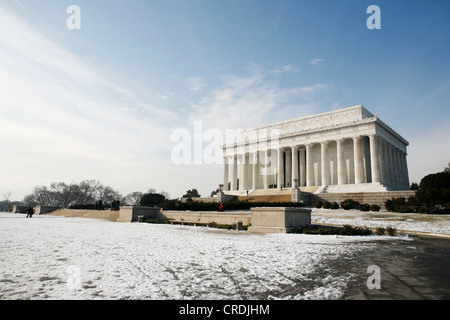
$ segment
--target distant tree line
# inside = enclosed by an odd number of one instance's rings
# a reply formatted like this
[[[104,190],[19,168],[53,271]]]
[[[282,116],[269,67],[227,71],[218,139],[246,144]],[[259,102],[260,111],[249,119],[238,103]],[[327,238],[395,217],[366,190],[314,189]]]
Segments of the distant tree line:
[[[79,183],[52,182],[49,186],[36,186],[30,194],[25,196],[21,203],[34,206],[38,205],[53,206],[67,208],[75,206],[79,208],[92,206],[99,200],[104,201],[109,204],[115,200],[120,200],[121,205],[141,205],[142,199],[150,194],[156,194],[160,196],[158,199],[164,198],[165,199],[169,197],[168,193],[164,191],[157,193],[155,189],[151,188],[145,193],[138,191],[132,192],[124,196],[119,192],[111,187],[103,185],[100,181],[94,180],[84,180]],[[153,200],[152,206],[155,202]]]

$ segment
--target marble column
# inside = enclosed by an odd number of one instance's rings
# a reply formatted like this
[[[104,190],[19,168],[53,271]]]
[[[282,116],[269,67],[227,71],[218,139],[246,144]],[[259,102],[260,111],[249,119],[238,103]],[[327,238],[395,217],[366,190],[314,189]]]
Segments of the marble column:
[[[300,186],[306,186],[306,150],[302,148],[299,153],[300,153],[299,165],[300,171]]]
[[[253,165],[252,170],[253,168],[252,183],[252,189],[254,190],[258,188],[259,178],[259,172],[258,167],[259,169],[258,158],[258,152],[254,152],[253,155]]]
[[[397,169],[395,165],[396,164],[395,159],[394,150],[394,146],[389,144],[388,148],[389,156],[389,162],[391,175],[391,187],[392,185],[395,189],[397,185],[397,178],[396,173]]]
[[[405,174],[405,188],[407,191],[410,187],[409,175],[407,161],[407,154],[405,153],[403,153],[404,172]]]
[[[363,176],[362,172],[363,166],[362,162],[361,141],[361,137],[355,137],[353,138],[354,146],[354,162],[355,180],[355,184],[361,184],[363,181]]]
[[[378,161],[378,150],[377,139],[376,135],[370,135],[369,138],[370,150],[371,170],[372,179],[372,183],[379,183],[380,181],[380,173]]]
[[[296,147],[291,147],[292,169],[292,176],[291,187],[295,187],[295,180],[298,180],[299,178],[298,174],[299,170],[298,151]]]
[[[377,159],[379,166],[379,175],[380,183],[385,183],[385,182],[384,175],[385,177],[384,171],[385,171],[383,159],[384,158],[383,153],[384,155],[383,146],[383,141],[381,137],[380,136],[377,140],[377,145],[378,155]]]
[[[228,184],[229,176],[228,178],[229,169],[228,158],[226,157],[223,158],[224,162],[224,166],[223,179],[223,190],[225,191],[229,191]]]
[[[399,150],[399,159],[400,177],[401,177],[400,179],[401,183],[400,186],[403,191],[405,188],[406,181],[405,176],[405,169],[403,159],[403,151]]]
[[[312,146],[313,145],[309,144],[307,145],[306,146],[306,182],[307,186],[314,186],[313,166],[312,155]]]
[[[389,159],[390,158],[389,145],[387,141],[385,140],[383,140],[383,163],[384,171],[383,169],[384,175],[384,183],[390,186],[392,184],[391,181],[391,171]]]
[[[263,174],[263,181],[264,189],[269,189],[269,173],[270,171],[268,167],[268,150],[264,150],[266,151],[263,151],[264,157],[265,169],[264,167]],[[272,162],[271,165],[273,165]]]
[[[395,150],[396,158],[397,176],[397,182],[398,180],[397,187],[400,189],[404,188],[403,187],[403,179],[402,168],[400,159],[400,155],[401,151],[400,150],[396,148]]]
[[[327,155],[328,150],[327,145],[328,147],[328,142],[322,142],[321,145],[321,184],[324,186],[329,184],[329,168],[328,153]]]
[[[343,141],[342,139],[336,141],[337,147],[337,165],[338,175],[337,173],[338,179],[338,185],[342,185],[345,184],[345,169],[344,156],[343,145]]]
[[[239,174],[238,172],[239,180],[239,190],[242,191],[243,189],[243,175],[244,159],[244,155],[239,155]]]
[[[242,165],[243,170],[242,177],[242,184],[243,188],[240,190],[248,190],[248,177],[249,159],[249,154],[247,153],[242,156],[243,162],[243,167]]]
[[[278,149],[277,152],[278,157],[277,158],[277,187],[279,188],[283,187],[283,182],[284,178],[283,171],[284,170],[283,165],[283,155],[284,153],[282,149]]]
[[[284,173],[283,186],[286,187],[290,187],[292,186],[291,182],[292,178],[292,156],[290,150],[288,150],[285,154]]]
[[[231,186],[231,190],[233,191],[237,190],[237,155],[234,155],[233,158],[231,166],[232,166],[232,171]]]
[[[391,164],[394,169],[394,185],[395,189],[398,189],[399,182],[398,171],[398,167],[397,152],[397,148],[393,146],[391,147],[392,153],[392,162]]]

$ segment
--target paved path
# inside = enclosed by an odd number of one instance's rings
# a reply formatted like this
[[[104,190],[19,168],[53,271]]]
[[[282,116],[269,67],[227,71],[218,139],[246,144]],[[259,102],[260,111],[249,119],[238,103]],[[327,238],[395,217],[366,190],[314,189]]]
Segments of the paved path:
[[[344,262],[337,263],[336,267],[354,272],[359,276],[350,283],[343,299],[358,300],[437,300],[450,299],[450,240],[444,239],[425,239],[421,238],[411,242],[407,241],[380,242],[380,249],[376,251],[352,260],[346,266]],[[381,289],[368,290],[366,282],[371,273],[367,273],[367,267],[374,264],[380,268]]]

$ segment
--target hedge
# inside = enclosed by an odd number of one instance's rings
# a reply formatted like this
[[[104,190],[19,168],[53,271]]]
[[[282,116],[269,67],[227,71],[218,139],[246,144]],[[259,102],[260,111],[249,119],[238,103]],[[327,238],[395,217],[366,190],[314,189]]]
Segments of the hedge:
[[[219,211],[220,202],[187,202],[183,203],[176,200],[168,200],[163,204],[162,209],[165,210],[196,211]],[[302,207],[306,206],[302,203],[294,202],[254,202],[241,201],[237,202],[230,202],[224,203],[225,211],[230,210],[249,210],[253,207]]]

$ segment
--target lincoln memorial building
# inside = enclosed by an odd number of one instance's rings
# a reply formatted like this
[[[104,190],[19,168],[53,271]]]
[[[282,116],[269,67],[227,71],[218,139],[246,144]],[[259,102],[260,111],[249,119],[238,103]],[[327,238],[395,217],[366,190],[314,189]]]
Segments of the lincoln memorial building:
[[[223,146],[224,167],[223,178],[223,190],[226,195],[245,195],[260,190],[274,190],[297,189],[311,193],[334,193],[377,192],[409,190],[409,179],[407,161],[407,141],[375,115],[361,105],[309,116],[292,119],[244,131],[237,141]]]

